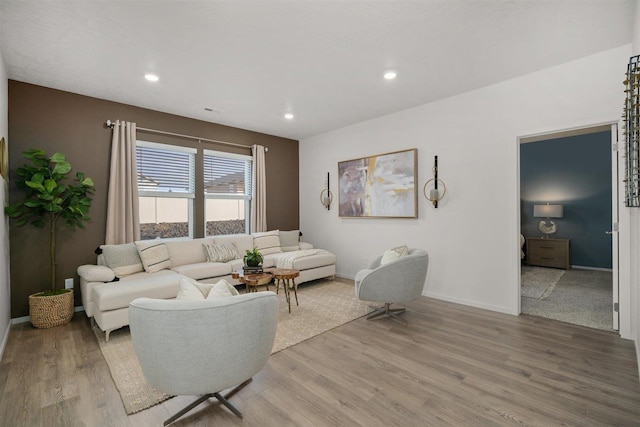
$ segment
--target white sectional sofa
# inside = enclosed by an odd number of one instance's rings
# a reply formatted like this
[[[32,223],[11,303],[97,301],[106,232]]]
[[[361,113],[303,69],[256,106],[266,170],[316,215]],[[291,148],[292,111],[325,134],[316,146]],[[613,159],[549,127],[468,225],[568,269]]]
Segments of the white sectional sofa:
[[[328,251],[313,248],[311,244],[298,241],[298,230],[283,232],[277,230],[263,233],[228,235],[194,239],[174,239],[143,241],[120,245],[101,245],[96,265],[85,265],[78,267],[83,307],[86,313],[106,334],[107,340],[110,332],[129,324],[128,308],[131,301],[140,297],[167,299],[175,298],[178,293],[181,279],[188,278],[204,283],[215,283],[222,278],[235,285],[240,283],[230,275],[242,268],[245,251],[258,247],[264,258],[263,266],[300,269],[300,275],[296,280],[297,284],[317,279],[335,276],[336,256]]]

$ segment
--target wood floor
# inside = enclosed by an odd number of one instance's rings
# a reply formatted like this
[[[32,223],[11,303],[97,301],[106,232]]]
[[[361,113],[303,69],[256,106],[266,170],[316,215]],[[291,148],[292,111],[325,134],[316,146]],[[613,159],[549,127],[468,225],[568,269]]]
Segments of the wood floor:
[[[204,403],[173,425],[178,426],[348,426],[514,425],[638,426],[640,422],[640,386],[633,344],[610,332],[586,328],[526,315],[516,317],[424,298],[407,305],[406,325],[387,320],[369,321],[361,318],[273,355],[266,366],[249,385],[230,399],[244,414],[244,420],[238,419],[214,400]],[[36,330],[27,324],[13,326],[0,367],[0,426],[161,426],[164,420],[191,401],[192,397],[177,397],[137,414],[127,416],[95,338],[83,313],[77,313],[71,324],[47,330]]]

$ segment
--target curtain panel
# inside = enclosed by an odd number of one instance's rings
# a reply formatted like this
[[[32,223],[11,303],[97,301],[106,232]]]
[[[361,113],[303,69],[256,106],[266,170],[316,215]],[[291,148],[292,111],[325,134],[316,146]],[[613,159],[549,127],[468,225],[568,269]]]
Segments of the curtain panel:
[[[253,196],[253,201],[251,205],[251,232],[260,232],[267,231],[266,208],[266,180],[265,157],[265,147],[260,145],[252,145],[253,160],[252,164]]]
[[[139,203],[137,179],[136,154],[136,124],[117,120],[113,128],[108,196],[105,244],[120,244],[132,242],[140,239]]]

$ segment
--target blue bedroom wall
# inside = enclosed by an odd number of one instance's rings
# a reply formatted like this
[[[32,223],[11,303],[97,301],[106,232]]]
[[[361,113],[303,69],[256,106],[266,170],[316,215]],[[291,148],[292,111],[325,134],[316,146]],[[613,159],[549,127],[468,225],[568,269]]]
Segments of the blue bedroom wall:
[[[612,268],[611,237],[604,232],[611,229],[611,142],[610,131],[521,144],[520,168],[521,188],[521,230],[525,237],[542,237],[537,227],[539,219],[533,217],[533,204],[564,204],[564,213],[563,218],[556,219],[559,231],[552,237],[571,238],[571,265],[601,268]]]

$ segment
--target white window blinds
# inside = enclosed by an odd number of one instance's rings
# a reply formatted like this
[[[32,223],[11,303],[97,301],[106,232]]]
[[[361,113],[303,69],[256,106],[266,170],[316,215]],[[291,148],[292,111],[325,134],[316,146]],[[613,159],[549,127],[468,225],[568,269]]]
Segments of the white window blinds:
[[[251,169],[252,157],[243,155],[204,150],[204,185],[205,195],[220,198],[250,199],[252,194],[251,187],[252,183],[251,174]]]
[[[138,141],[136,147],[136,160],[138,176],[138,187],[140,195],[152,196],[195,197],[195,159],[196,149]]]

